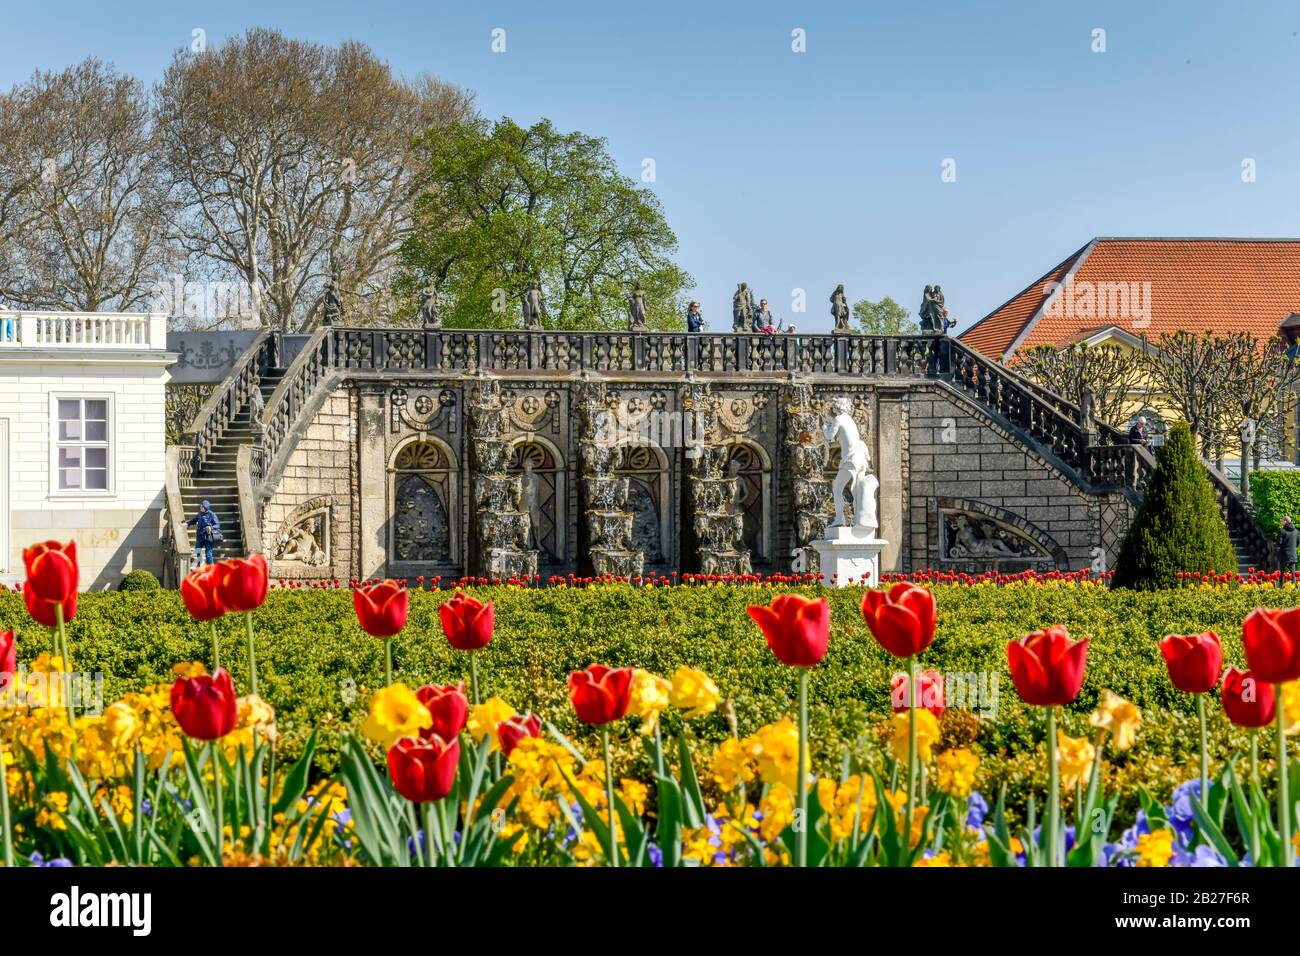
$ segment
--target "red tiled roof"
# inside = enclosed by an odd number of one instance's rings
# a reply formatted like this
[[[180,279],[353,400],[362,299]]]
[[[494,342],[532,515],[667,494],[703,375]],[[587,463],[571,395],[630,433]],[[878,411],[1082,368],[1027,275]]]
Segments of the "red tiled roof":
[[[990,357],[1004,361],[1011,350],[1027,346],[1065,344],[1087,336],[1080,334],[1113,326],[1153,338],[1177,330],[1226,332],[1247,331],[1261,339],[1272,336],[1289,313],[1300,311],[1300,240],[1239,239],[1097,238],[959,336],[963,342]],[[1047,299],[1055,284],[1067,280],[1067,290],[1048,308]]]

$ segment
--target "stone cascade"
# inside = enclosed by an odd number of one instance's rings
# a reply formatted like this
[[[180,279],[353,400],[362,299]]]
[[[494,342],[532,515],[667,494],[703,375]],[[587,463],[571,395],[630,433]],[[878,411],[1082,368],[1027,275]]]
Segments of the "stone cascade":
[[[831,480],[826,476],[831,452],[821,438],[822,414],[814,405],[812,386],[806,383],[795,383],[786,390],[783,438],[791,466],[791,484],[796,550],[796,570],[815,572],[820,570],[818,552],[810,546],[812,541],[822,539],[831,516]]]
[[[601,384],[584,382],[579,390],[580,437],[578,443],[580,460],[585,522],[588,540],[587,553],[595,576],[640,577],[644,570],[644,553],[633,547],[632,535],[634,515],[627,507],[629,479],[616,475],[623,458],[623,448],[600,439],[612,421]]]
[[[470,442],[475,464],[473,484],[474,526],[478,575],[491,578],[530,577],[537,574],[538,551],[529,548],[530,518],[524,505],[522,479],[508,471],[512,443],[504,435],[504,419],[499,382],[494,379],[482,378],[472,388],[470,406]]]
[[[696,417],[695,435],[700,441],[689,453],[688,485],[692,506],[692,523],[700,572],[709,575],[753,574],[750,551],[743,547],[744,519],[739,503],[740,485],[735,469],[730,463],[727,447],[716,442],[716,413],[708,385],[689,380],[683,387],[683,411]]]

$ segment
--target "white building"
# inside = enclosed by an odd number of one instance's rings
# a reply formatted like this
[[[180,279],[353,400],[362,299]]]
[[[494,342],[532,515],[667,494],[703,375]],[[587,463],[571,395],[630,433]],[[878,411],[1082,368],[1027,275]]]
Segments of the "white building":
[[[0,581],[11,583],[23,579],[22,548],[49,539],[77,542],[82,590],[112,588],[126,571],[142,568],[161,575],[164,553],[160,538],[165,495],[165,387],[174,355],[166,351],[166,314],[122,313],[0,312]]]

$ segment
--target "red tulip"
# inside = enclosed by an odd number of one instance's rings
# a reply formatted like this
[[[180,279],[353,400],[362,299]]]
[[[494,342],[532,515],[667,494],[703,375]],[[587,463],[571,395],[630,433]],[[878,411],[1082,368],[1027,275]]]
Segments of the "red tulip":
[[[194,739],[211,741],[225,736],[235,729],[237,722],[237,699],[229,673],[222,667],[214,673],[180,678],[171,687],[171,707],[173,715],[185,734]]]
[[[1260,728],[1269,725],[1275,718],[1276,699],[1274,688],[1267,682],[1261,680],[1252,672],[1244,672],[1234,667],[1229,667],[1223,676],[1221,698],[1225,713],[1231,722],[1238,726],[1248,728]]]
[[[825,598],[808,599],[796,594],[783,594],[776,597],[769,606],[753,605],[746,607],[747,612],[763,633],[769,647],[777,658],[786,665],[800,667],[812,667],[822,660],[826,652],[829,639],[830,618],[829,605]]]
[[[485,604],[470,597],[459,590],[452,598],[439,606],[440,619],[446,638],[454,649],[470,651],[478,650],[486,646],[493,637],[494,623],[494,604],[490,600]]]
[[[360,587],[353,590],[354,607],[361,629],[374,637],[388,638],[398,634],[406,624],[409,605],[409,592],[392,580],[386,580],[378,584],[368,587]]]
[[[16,633],[12,630],[0,632],[0,675],[13,675],[17,671],[16,652]],[[7,688],[9,682],[0,682]]]
[[[217,596],[219,577],[219,565],[211,564],[193,571],[182,580],[180,588],[181,596],[187,610],[195,620],[204,622],[214,620],[225,614],[226,610]]]
[[[498,724],[497,729],[497,738],[504,755],[507,759],[520,740],[526,737],[541,738],[541,721],[535,714],[515,716]]]
[[[1068,704],[1078,695],[1084,677],[1088,640],[1072,641],[1064,627],[1058,625],[1031,633],[1019,641],[1012,641],[1006,646],[1012,679],[1019,694],[1026,703],[1037,706],[1055,706]]]
[[[921,671],[917,695],[917,703],[920,708],[928,710],[937,718],[941,718],[945,708],[944,681],[942,674],[932,670]],[[891,699],[893,710],[897,713],[905,712],[910,707],[909,679],[907,674],[899,673],[894,675],[891,682]]]
[[[433,719],[432,725],[419,733],[421,737],[428,738],[436,735],[446,741],[455,740],[466,724],[469,707],[463,684],[441,686],[427,685],[417,689],[416,696],[430,713]]]
[[[622,718],[626,713],[630,702],[631,686],[634,672],[632,668],[612,668],[593,663],[586,670],[571,672],[568,684],[571,702],[579,719],[589,724],[600,725]]]
[[[933,594],[929,589],[899,581],[884,592],[873,588],[865,592],[861,606],[861,613],[875,639],[886,651],[899,658],[908,658],[926,649],[933,641],[937,616]]]
[[[57,619],[56,610],[60,606],[58,602],[41,600],[31,588],[24,588],[23,593],[24,603],[31,617],[38,623],[48,628],[53,628],[57,626]],[[77,606],[77,594],[74,590],[62,604],[64,623],[70,621],[75,614]]]
[[[1213,689],[1219,679],[1222,663],[1222,649],[1220,639],[1215,632],[1209,631],[1201,634],[1191,635],[1167,635],[1159,645],[1171,681],[1178,690],[1192,694],[1205,693]]]
[[[1243,621],[1243,643],[1247,662],[1251,671],[1257,679],[1274,685],[1300,679],[1300,608],[1281,610],[1258,608]]]
[[[402,738],[388,751],[387,762],[394,787],[401,796],[415,803],[431,803],[444,799],[452,791],[460,754],[459,742],[454,739],[448,742],[437,736],[426,738]]]
[[[229,611],[237,613],[252,611],[261,606],[266,597],[268,586],[268,570],[264,555],[256,554],[249,559],[229,559],[217,563],[217,598]]]
[[[26,583],[25,590],[29,589],[41,600],[56,603],[65,603],[77,590],[79,577],[75,540],[64,545],[54,541],[47,541],[29,547],[22,552],[26,573]]]

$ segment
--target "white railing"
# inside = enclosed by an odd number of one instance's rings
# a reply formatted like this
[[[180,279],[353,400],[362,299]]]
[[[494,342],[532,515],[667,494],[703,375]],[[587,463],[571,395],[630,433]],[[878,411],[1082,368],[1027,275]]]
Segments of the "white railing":
[[[105,313],[0,311],[0,349],[16,348],[33,349],[97,349],[166,350],[166,313]]]

